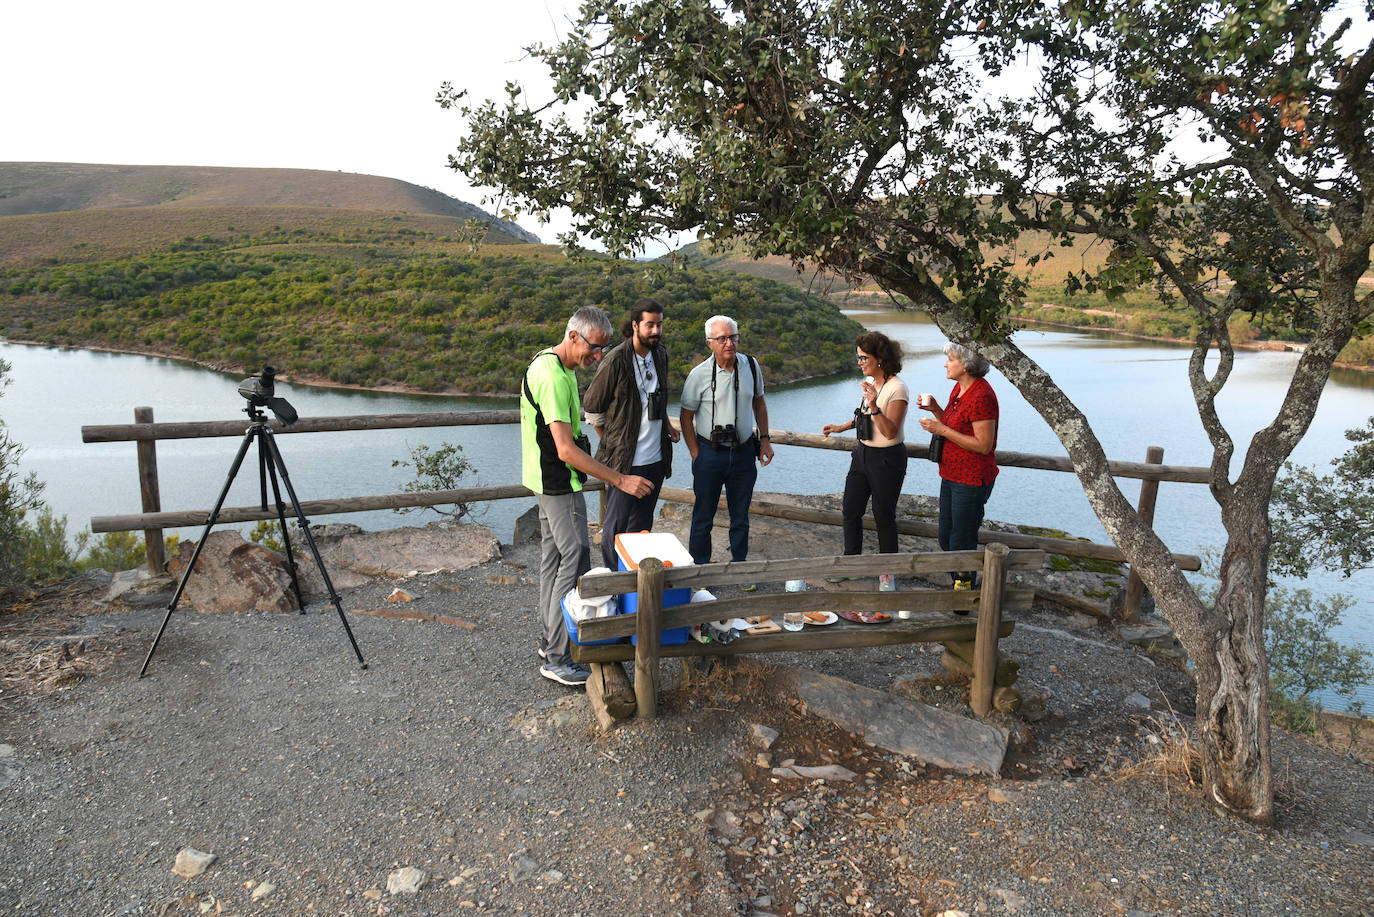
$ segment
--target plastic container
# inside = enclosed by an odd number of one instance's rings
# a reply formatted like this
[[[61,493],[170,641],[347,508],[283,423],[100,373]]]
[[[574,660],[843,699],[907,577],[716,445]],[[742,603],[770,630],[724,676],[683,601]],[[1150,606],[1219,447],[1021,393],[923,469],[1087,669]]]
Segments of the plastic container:
[[[666,567],[693,566],[691,555],[674,534],[668,533],[640,532],[617,534],[615,541],[619,570],[637,570],[641,560],[651,557],[659,558]],[[687,604],[691,599],[691,588],[664,589],[663,608]],[[690,627],[680,627],[661,631],[660,645],[684,644],[690,639]],[[637,593],[629,592],[621,596],[620,609],[622,613],[637,613]]]
[[[575,592],[571,592],[561,600],[561,607],[567,631],[571,640],[579,645],[597,645],[621,642],[624,638],[614,638],[584,641],[578,639],[578,623],[574,618],[569,603],[569,598],[575,595]]]
[[[783,615],[782,627],[789,631],[801,631],[805,625],[804,611],[798,610],[794,611],[788,610]],[[807,589],[805,580],[788,580],[785,584],[785,592],[803,592]]]

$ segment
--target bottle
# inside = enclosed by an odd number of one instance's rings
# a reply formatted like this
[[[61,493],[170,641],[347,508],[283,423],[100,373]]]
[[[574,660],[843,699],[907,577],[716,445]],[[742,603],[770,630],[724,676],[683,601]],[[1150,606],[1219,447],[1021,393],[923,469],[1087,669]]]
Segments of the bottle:
[[[802,630],[805,624],[804,612],[799,610],[784,612],[782,626],[789,631],[797,631]],[[791,593],[806,591],[806,582],[802,580],[788,580],[785,584],[785,591]]]

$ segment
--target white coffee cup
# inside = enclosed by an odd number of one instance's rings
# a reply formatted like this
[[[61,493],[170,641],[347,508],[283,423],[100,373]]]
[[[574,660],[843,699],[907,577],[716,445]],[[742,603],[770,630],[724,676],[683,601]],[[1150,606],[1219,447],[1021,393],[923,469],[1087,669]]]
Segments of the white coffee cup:
[[[919,406],[923,408],[928,408],[933,406],[934,400],[933,394],[929,393],[921,393],[918,397]]]

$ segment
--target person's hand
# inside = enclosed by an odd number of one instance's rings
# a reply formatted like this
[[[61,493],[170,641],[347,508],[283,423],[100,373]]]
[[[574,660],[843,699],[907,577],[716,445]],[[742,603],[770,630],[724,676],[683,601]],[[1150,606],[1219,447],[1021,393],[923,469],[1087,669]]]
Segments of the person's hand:
[[[825,437],[827,437],[833,433],[839,433],[845,431],[845,426],[842,424],[827,424],[822,427],[822,432]]]
[[[869,381],[867,377],[861,382],[862,398],[871,405],[877,394],[877,390],[873,383]]]
[[[770,464],[774,457],[774,451],[770,440],[763,440],[760,451],[760,461],[761,465],[766,466]]]
[[[650,493],[653,489],[652,483],[644,477],[636,475],[624,475],[616,487],[634,498],[642,497]]]
[[[680,442],[681,434],[679,430],[669,425],[668,433],[671,442],[674,443]]]
[[[924,417],[919,419],[920,426],[927,432],[932,433],[938,433],[944,428],[944,424],[934,418]]]

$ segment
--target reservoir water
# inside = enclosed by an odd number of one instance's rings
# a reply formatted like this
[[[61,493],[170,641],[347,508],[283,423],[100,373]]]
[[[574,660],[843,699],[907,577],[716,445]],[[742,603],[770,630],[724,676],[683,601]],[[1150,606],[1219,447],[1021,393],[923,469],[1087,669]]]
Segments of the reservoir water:
[[[87,528],[91,516],[139,511],[134,444],[82,444],[82,425],[132,422],[135,405],[151,405],[159,422],[245,419],[236,386],[243,374],[226,375],[158,358],[0,343],[0,357],[12,364],[11,384],[0,398],[0,415],[25,449],[20,465],[46,481],[45,501],[77,531]],[[1022,330],[1017,343],[1046,368],[1087,415],[1112,459],[1143,461],[1147,445],[1162,445],[1166,464],[1208,465],[1211,451],[1192,401],[1186,373],[1189,348],[1079,332]],[[302,501],[399,491],[412,473],[391,465],[420,444],[458,443],[475,469],[463,485],[518,483],[519,441],[516,425],[284,435],[277,439]],[[1072,474],[1003,468],[987,510],[990,518],[1063,530],[1102,542],[1108,540]],[[1218,408],[1237,445],[1233,476],[1252,435],[1270,421],[1298,357],[1286,352],[1241,352]],[[162,505],[167,510],[209,509],[223,484],[239,441],[233,438],[160,441],[157,446]],[[1374,416],[1374,376],[1337,371],[1327,386],[1311,428],[1292,458],[1323,473],[1349,446],[1342,433]],[[277,389],[304,416],[513,408],[518,401],[374,393],[279,383]],[[1218,510],[1204,485],[1165,483],[1160,486],[1155,526],[1172,550],[1199,554],[1219,548],[1225,540]],[[857,373],[780,388],[768,394],[772,427],[808,433],[847,419],[857,401]],[[902,342],[906,357],[902,375],[913,393],[929,390],[944,400],[951,386],[943,377],[942,334],[922,316],[884,311],[849,313],[857,320]],[[760,473],[758,489],[824,494],[842,489],[848,456],[779,446],[777,461]],[[995,370],[990,376],[1002,407],[999,445],[1006,450],[1061,455],[1064,451],[1047,425]],[[1346,579],[1322,573],[1301,584],[1320,594],[1343,592],[1355,597],[1340,636],[1374,646],[1374,570]],[[373,529],[421,523],[435,515],[418,511],[402,516],[388,511],[320,517],[311,522],[348,521]],[[526,499],[492,502],[477,518],[508,541],[515,518],[533,503]],[[912,460],[904,490],[933,495],[939,487],[934,465]],[[240,472],[226,506],[252,505],[258,501],[256,472],[249,466]],[[680,445],[674,486],[691,487],[685,448]],[[764,354],[768,342],[751,340],[746,323],[740,349]],[[1122,488],[1134,502],[1140,482],[1126,480]],[[1366,686],[1359,699],[1374,709],[1374,687]],[[924,438],[913,419],[907,425],[908,440]],[[666,340],[700,330],[671,327]],[[200,528],[177,530],[182,537],[198,538]]]

